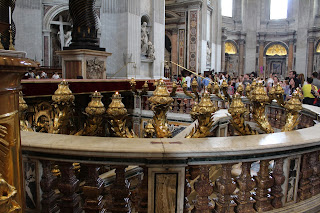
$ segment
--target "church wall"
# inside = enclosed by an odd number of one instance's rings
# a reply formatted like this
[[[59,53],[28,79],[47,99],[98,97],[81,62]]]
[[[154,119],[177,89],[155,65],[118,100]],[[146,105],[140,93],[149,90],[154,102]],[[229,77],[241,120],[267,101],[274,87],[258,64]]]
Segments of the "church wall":
[[[244,9],[245,19],[243,22],[244,23],[243,27],[243,31],[246,32],[245,49],[245,56],[244,73],[249,73],[253,71],[255,71],[256,53],[256,42],[257,23],[257,19],[259,16],[256,9],[257,8],[259,7],[259,2],[255,0],[248,0],[246,5]],[[256,18],[251,18],[253,17],[258,17]]]
[[[42,17],[41,4],[40,0],[30,0],[28,1],[17,1],[16,4],[15,10],[13,14],[13,19],[15,23],[16,27],[16,37],[15,46],[16,50],[23,51],[27,52],[27,57],[38,61],[42,64],[42,20],[38,17]]]
[[[125,12],[117,13],[111,10],[107,10],[104,4],[102,8],[101,19],[101,31],[100,46],[106,48],[106,51],[112,53],[112,56],[109,57],[107,61],[107,77],[110,77],[116,73],[125,63],[124,56],[127,52],[127,40],[128,20],[127,22],[128,16]],[[124,76],[125,69],[115,75],[115,77]]]
[[[165,35],[165,0],[153,0],[153,9],[152,14],[153,12],[154,27],[153,31],[152,31],[154,39],[152,41],[154,45],[155,51],[155,59],[153,63],[153,78],[159,78],[164,76],[164,59],[165,39],[164,41]]]

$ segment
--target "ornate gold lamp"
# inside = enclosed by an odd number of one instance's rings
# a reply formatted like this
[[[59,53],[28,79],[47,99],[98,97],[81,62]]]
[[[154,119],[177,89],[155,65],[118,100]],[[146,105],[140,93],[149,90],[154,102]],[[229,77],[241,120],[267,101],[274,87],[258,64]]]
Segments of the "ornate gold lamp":
[[[269,98],[267,95],[266,91],[265,91],[261,81],[258,82],[257,86],[252,86],[251,91],[251,98],[253,113],[252,112],[253,116],[254,119],[263,131],[267,133],[273,133],[274,131],[266,117],[265,112],[265,107],[269,102]]]
[[[284,132],[293,130],[299,123],[299,112],[302,108],[302,104],[299,98],[299,91],[298,93],[297,91],[292,94],[292,98],[288,101],[285,103],[284,107],[286,110],[286,123],[282,130]]]
[[[194,106],[191,113],[192,118],[198,120],[198,124],[191,132],[186,138],[203,138],[209,136],[211,132],[210,131],[212,127],[213,121],[212,115],[217,110],[210,98],[209,94],[208,92],[204,92],[201,100],[199,104]]]
[[[237,90],[237,92],[241,97],[243,94],[244,88],[242,83],[239,83]]]
[[[245,125],[244,117],[247,112],[247,110],[244,105],[242,101],[239,93],[236,93],[233,97],[232,102],[228,110],[232,117],[231,123],[237,132],[241,135],[251,135],[258,134],[256,131],[252,130],[250,126],[248,125],[249,124]]]
[[[108,107],[107,111],[107,115],[109,119],[110,128],[113,135],[117,137],[128,138],[133,138],[134,134],[130,132],[126,125],[127,110],[122,102],[122,98],[120,94],[117,92],[114,93],[112,97],[112,101]]]
[[[160,79],[157,86],[155,91],[153,92],[153,96],[148,99],[151,103],[152,109],[154,113],[154,118],[153,116],[154,123],[154,127],[158,138],[167,138],[172,136],[172,134],[169,129],[166,114],[170,106],[174,100],[173,99],[170,95],[164,82],[162,79]]]
[[[50,125],[49,128],[48,132],[50,133],[57,134],[69,134],[73,132],[73,123],[71,119],[72,119],[73,115],[73,108],[72,108],[74,104],[75,97],[72,93],[72,92],[69,88],[68,82],[64,80],[58,85],[58,89],[57,89],[52,97],[54,109],[53,121],[53,125]]]
[[[218,97],[224,100],[224,98],[221,94],[220,89],[218,82],[214,82],[213,89],[213,93]]]
[[[87,116],[87,120],[83,129],[76,133],[76,135],[95,136],[103,136],[103,115],[105,114],[106,110],[101,100],[103,96],[102,96],[100,92],[95,91],[91,96],[91,101],[85,109],[85,112]]]
[[[221,88],[223,92],[224,96],[229,103],[231,99],[231,98],[229,94],[228,93],[228,84],[226,80],[224,79],[221,85]]]

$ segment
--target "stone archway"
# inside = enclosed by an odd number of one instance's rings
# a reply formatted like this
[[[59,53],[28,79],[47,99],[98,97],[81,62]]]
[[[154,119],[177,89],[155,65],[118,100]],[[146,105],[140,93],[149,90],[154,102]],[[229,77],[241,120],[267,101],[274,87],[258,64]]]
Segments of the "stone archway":
[[[285,43],[281,42],[270,42],[265,48],[264,53],[264,57],[266,61],[266,66],[265,77],[267,77],[272,73],[277,74],[278,77],[286,78],[288,67],[288,47]]]
[[[53,51],[54,47],[52,40],[53,36],[52,27],[51,23],[57,16],[65,11],[69,11],[69,5],[67,4],[59,4],[61,5],[56,5],[46,9],[45,12],[43,20],[43,49],[43,58],[44,60],[43,65],[46,66],[53,66]]]
[[[238,67],[239,67],[239,54],[238,47],[235,41],[231,40],[226,40],[225,43],[225,69],[224,69],[228,74],[239,75],[240,75]]]

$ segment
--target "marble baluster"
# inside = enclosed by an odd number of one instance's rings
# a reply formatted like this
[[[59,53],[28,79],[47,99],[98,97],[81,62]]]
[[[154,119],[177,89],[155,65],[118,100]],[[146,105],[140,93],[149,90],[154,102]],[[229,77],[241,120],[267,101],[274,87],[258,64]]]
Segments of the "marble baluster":
[[[185,181],[184,194],[184,208],[183,212],[185,213],[189,213],[189,212],[191,208],[188,198],[188,197],[191,193],[191,186],[189,182],[190,176],[188,166],[186,169]]]
[[[273,177],[269,174],[268,165],[269,167],[269,160],[261,160],[260,163],[260,170],[255,178],[257,184],[257,188],[255,189],[255,193],[254,198],[256,202],[254,206],[257,212],[266,211],[273,210],[273,206],[271,205],[271,201],[273,197],[269,194],[269,189],[273,186],[274,182],[274,181]]]
[[[101,194],[103,191],[103,182],[101,178],[99,178],[99,171],[100,167],[97,165],[86,165],[87,170],[87,174],[85,180],[85,184],[83,187],[83,193],[85,200],[84,207],[83,205],[83,210],[87,213],[103,213],[107,211],[103,208],[105,202],[102,195]]]
[[[81,198],[80,197],[76,192],[78,191],[79,185],[79,181],[74,174],[73,163],[69,162],[61,162],[57,165],[59,165],[59,169],[61,173],[61,177],[58,186],[59,191],[63,194],[61,200],[59,204],[60,210],[60,212],[67,213],[79,213],[83,211],[80,207],[80,202]]]
[[[308,153],[309,154],[305,154],[302,156],[302,160],[300,172],[300,178],[299,183],[298,196],[300,201],[303,200],[310,198],[312,196],[310,191],[311,187],[309,178],[312,176],[313,172],[312,168],[310,167],[309,160],[310,154]]]
[[[139,191],[139,195],[141,199],[140,199],[138,211],[140,213],[148,212],[148,168],[144,166],[143,169],[143,177],[142,184],[140,186]]]
[[[129,200],[130,192],[129,190],[130,184],[127,179],[126,181],[125,174],[125,170],[127,166],[115,166],[116,179],[115,180],[111,189],[111,192],[113,200],[113,205],[111,209],[111,212],[116,213],[123,213],[125,212],[130,213],[131,211],[130,201]]]
[[[281,158],[275,160],[275,164],[273,169],[272,176],[274,180],[274,184],[271,189],[271,194],[274,198],[272,201],[272,206],[275,208],[280,208],[283,206],[282,202],[282,198],[284,195],[282,192],[282,185],[285,181],[285,178],[283,170],[283,159]]]
[[[213,184],[212,184],[210,179],[209,178],[210,165],[204,165],[200,167],[200,176],[198,180],[194,183],[194,188],[197,193],[196,200],[196,202],[192,211],[192,213],[211,213],[213,208],[213,206],[211,202],[210,201],[209,197],[213,192]]]
[[[56,181],[57,177],[53,175],[51,171],[51,167],[53,163],[50,161],[42,160],[44,161],[41,161],[43,172],[40,183],[41,191],[42,189],[42,193],[41,208],[42,206],[41,212],[44,213],[54,213],[59,211],[59,208],[57,204],[58,195],[56,194],[54,190],[56,185]]]
[[[320,170],[319,155],[319,151],[311,153],[310,158],[310,165],[313,171],[313,173],[311,177],[308,179],[310,179],[310,183],[312,187],[311,187],[310,191],[312,195],[312,196],[316,195],[320,193]]]
[[[185,110],[185,106],[184,99],[181,99],[180,106],[179,114],[180,113],[182,113],[183,114]]]
[[[178,99],[176,98],[174,98],[174,102],[173,111],[174,113],[178,113],[179,108],[178,103]]]
[[[190,103],[191,99],[186,99],[186,112],[184,113],[189,114],[191,110],[191,106]]]
[[[237,204],[236,211],[238,213],[254,213],[256,212],[253,206],[255,202],[255,201],[252,197],[251,190],[253,190],[256,184],[254,178],[250,175],[251,163],[249,162],[243,162],[241,168],[242,170],[241,175],[236,178],[236,180],[239,190],[237,194],[236,200],[235,200]]]
[[[218,213],[228,212],[229,213],[234,212],[234,207],[235,209],[236,204],[231,196],[236,189],[236,184],[234,180],[231,176],[232,164],[223,164],[221,170],[222,168],[222,175],[216,180],[215,184],[217,192],[217,199],[215,208],[215,212]]]
[[[147,100],[145,102],[145,110],[149,110],[150,108],[150,103],[148,97]]]

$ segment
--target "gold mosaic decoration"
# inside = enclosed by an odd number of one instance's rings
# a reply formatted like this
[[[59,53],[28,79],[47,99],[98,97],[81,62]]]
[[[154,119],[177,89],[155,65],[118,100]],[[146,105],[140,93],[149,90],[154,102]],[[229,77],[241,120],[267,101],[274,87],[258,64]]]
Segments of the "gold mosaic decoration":
[[[316,51],[318,53],[320,53],[320,42],[317,46]]]
[[[280,56],[287,55],[287,51],[286,49],[283,45],[279,44],[275,44],[271,46],[267,49],[266,55],[271,56],[279,55]]]
[[[225,53],[232,54],[237,54],[237,50],[236,46],[232,43],[230,42],[226,42],[225,45]]]

